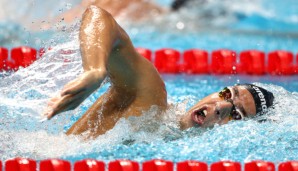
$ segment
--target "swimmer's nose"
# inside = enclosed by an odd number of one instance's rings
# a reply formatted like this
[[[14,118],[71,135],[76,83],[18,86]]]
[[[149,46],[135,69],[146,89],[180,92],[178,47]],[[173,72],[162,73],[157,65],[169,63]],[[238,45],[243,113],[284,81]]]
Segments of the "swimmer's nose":
[[[232,103],[231,103],[227,101],[219,101],[221,102],[217,102],[216,105],[215,110],[215,114],[219,116],[219,117],[223,119],[224,118],[230,114],[233,106]]]

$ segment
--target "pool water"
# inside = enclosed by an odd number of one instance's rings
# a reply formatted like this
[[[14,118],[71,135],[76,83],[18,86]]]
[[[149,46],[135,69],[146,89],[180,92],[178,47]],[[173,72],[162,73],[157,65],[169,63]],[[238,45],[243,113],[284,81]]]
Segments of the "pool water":
[[[74,136],[66,136],[64,133],[108,87],[107,83],[87,99],[76,109],[62,114],[49,121],[43,121],[41,114],[46,106],[48,99],[61,89],[65,83],[73,79],[82,72],[80,55],[78,43],[78,23],[63,30],[56,30],[36,32],[27,31],[13,41],[6,37],[1,45],[9,47],[17,46],[21,43],[36,47],[43,46],[52,48],[40,59],[27,68],[22,68],[16,73],[1,73],[0,84],[0,147],[0,160],[5,160],[12,157],[22,156],[38,160],[49,158],[60,158],[74,161],[85,158],[93,158],[106,161],[123,158],[141,162],[147,160],[155,158],[161,158],[174,161],[193,159],[210,163],[215,161],[227,159],[243,162],[258,159],[279,162],[289,160],[297,160],[298,146],[298,107],[298,76],[280,76],[206,75],[162,75],[166,84],[170,106],[161,121],[152,120],[156,112],[154,106],[141,117],[132,117],[128,119],[121,119],[113,129],[93,140],[84,140]],[[206,5],[200,6],[200,10],[193,9],[189,11],[185,9],[178,13],[162,17],[154,20],[152,25],[122,23],[136,46],[149,48],[155,50],[164,47],[171,47],[182,51],[191,48],[200,48],[210,51],[220,48],[228,48],[239,52],[245,49],[257,49],[267,52],[277,49],[289,50],[296,53],[298,48],[298,39],[295,31],[298,27],[298,12],[294,10],[297,5],[294,0],[288,0],[287,4],[272,3],[268,4],[269,0],[257,1],[245,1],[241,2],[229,0],[221,4],[214,1],[207,1]],[[226,86],[246,82],[252,82],[265,87],[272,91],[276,97],[274,108],[264,116],[242,121],[233,121],[225,125],[216,125],[211,129],[194,128],[184,131],[178,129],[177,118],[186,112],[188,108],[205,96]],[[0,28],[13,33],[16,28],[23,27],[6,21]],[[60,54],[61,50],[72,50],[71,54]],[[194,24],[192,17],[197,17],[202,20]],[[244,2],[247,8],[242,11],[240,7]],[[219,17],[215,8],[222,11]],[[203,18],[210,12],[214,14]]]

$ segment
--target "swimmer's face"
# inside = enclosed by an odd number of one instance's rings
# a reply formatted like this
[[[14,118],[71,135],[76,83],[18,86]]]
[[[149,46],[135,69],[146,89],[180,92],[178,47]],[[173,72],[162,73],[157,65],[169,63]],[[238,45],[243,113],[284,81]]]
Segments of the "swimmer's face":
[[[245,117],[251,117],[256,115],[256,110],[255,103],[253,97],[249,91],[243,86],[233,86],[218,92],[210,95],[204,98],[192,107],[181,119],[180,124],[182,129],[186,129],[194,126],[205,127],[211,127],[215,124],[224,124],[232,120],[239,120]]]

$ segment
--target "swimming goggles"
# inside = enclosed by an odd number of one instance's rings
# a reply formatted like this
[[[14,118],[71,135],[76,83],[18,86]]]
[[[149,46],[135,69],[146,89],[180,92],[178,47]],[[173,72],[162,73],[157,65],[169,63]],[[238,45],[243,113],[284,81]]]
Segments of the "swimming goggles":
[[[219,92],[219,97],[226,101],[231,103],[232,105],[231,113],[229,115],[229,120],[239,120],[243,119],[244,116],[237,110],[233,102],[232,98],[232,94],[231,90],[227,87],[224,88],[224,89]]]

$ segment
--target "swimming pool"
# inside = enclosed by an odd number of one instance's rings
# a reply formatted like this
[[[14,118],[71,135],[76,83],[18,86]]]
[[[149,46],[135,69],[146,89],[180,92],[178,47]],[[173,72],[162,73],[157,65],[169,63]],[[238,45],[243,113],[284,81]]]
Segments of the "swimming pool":
[[[93,158],[108,161],[121,158],[130,159],[140,162],[155,158],[161,158],[177,162],[187,159],[194,159],[210,163],[226,159],[244,162],[256,159],[260,159],[278,162],[297,159],[298,145],[297,137],[298,76],[279,76],[204,75],[162,75],[165,81],[168,93],[168,101],[173,105],[166,113],[164,120],[159,122],[151,119],[155,113],[154,108],[139,118],[122,119],[117,124],[114,129],[94,140],[88,141],[83,141],[76,137],[67,137],[63,133],[96,99],[109,86],[106,85],[87,99],[78,109],[62,114],[50,121],[42,122],[40,116],[46,104],[48,98],[60,89],[67,82],[82,72],[77,39],[77,26],[74,26],[70,36],[60,41],[54,40],[44,44],[53,48],[45,56],[27,68],[22,68],[17,72],[1,78],[0,107],[0,133],[1,139],[0,160],[5,160],[12,157],[20,156],[40,160],[48,158],[60,158],[74,161],[86,158]],[[239,13],[236,7],[242,4],[236,1],[226,1],[237,5],[230,9],[225,5],[219,6],[229,14],[223,24],[219,21],[210,24],[206,20],[203,28],[187,23],[186,11],[181,12],[182,17],[176,19],[176,14],[157,20],[155,24],[164,23],[158,30],[151,26],[125,26],[135,45],[155,50],[164,47],[171,47],[182,51],[191,48],[200,48],[210,51],[221,48],[226,48],[238,51],[249,49],[257,49],[267,52],[277,49],[283,49],[296,53],[298,48],[298,40],[295,30],[298,26],[296,18],[298,14],[290,11],[296,5],[289,5],[282,11],[278,11],[278,4],[272,9],[270,15],[266,13],[267,9],[261,7],[266,1],[244,2],[258,10],[253,9]],[[276,108],[263,118],[256,118],[248,120],[233,122],[207,130],[196,128],[185,131],[179,131],[175,118],[182,114],[199,99],[212,92],[217,91],[226,86],[246,82],[257,82],[267,87],[276,94]],[[205,10],[209,10],[220,5],[210,1]],[[74,53],[66,54],[60,54],[61,49],[71,49]],[[17,42],[4,42],[8,47],[17,46]],[[29,45],[36,46],[41,44],[29,41]],[[34,40],[33,32],[28,40]],[[260,123],[265,117],[268,121]],[[181,29],[181,20],[185,27]],[[47,37],[52,34],[48,33],[43,36]],[[55,34],[63,35],[63,31]],[[214,16],[210,19],[220,19]],[[254,28],[246,30],[247,26]],[[255,15],[248,15],[250,11]],[[201,28],[199,32],[195,29]]]

